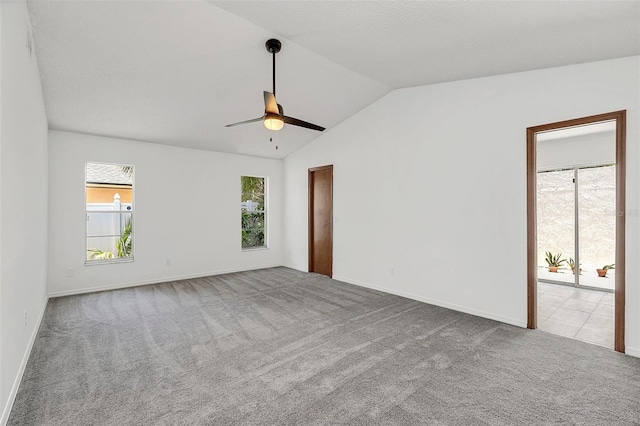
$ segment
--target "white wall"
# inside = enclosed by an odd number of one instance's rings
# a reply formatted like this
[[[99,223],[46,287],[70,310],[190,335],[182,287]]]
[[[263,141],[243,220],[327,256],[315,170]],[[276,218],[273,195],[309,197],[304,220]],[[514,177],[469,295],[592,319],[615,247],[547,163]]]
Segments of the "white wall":
[[[610,131],[557,139],[537,140],[537,171],[545,171],[577,166],[583,167],[596,165],[609,164],[614,164],[616,161],[616,135],[614,130]]]
[[[65,132],[49,131],[49,293],[54,296],[221,273],[231,271],[282,265],[282,168],[282,161],[249,157]],[[134,262],[85,266],[85,162],[98,162],[135,165],[134,197]],[[242,252],[241,247],[240,210],[240,175],[266,176],[269,180],[269,249]],[[166,266],[167,259],[171,259],[171,266]]]
[[[526,323],[526,127],[624,109],[628,110],[627,143],[627,203],[627,294],[626,332],[627,352],[640,357],[639,202],[639,141],[640,57],[633,57],[614,60],[405,89],[394,91],[285,159],[286,227],[285,233],[286,247],[285,265],[307,271],[307,168],[334,163],[334,278],[371,287],[525,327]]]
[[[0,244],[0,406],[2,413],[0,424],[6,422],[16,392],[47,300],[46,276],[47,218],[47,123],[39,74],[34,52],[31,57],[27,49],[30,27],[29,19],[25,1],[0,2],[1,51],[0,120],[0,232],[2,236]],[[28,318],[25,326],[25,311]]]

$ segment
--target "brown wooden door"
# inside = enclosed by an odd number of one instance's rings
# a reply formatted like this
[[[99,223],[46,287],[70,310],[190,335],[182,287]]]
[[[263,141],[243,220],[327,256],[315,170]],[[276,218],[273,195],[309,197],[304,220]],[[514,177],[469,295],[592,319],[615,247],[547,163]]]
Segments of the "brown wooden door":
[[[332,237],[333,209],[332,203],[333,199],[333,166],[329,165],[310,169],[308,173],[309,179],[309,272],[314,272],[332,277],[332,250],[333,246]]]

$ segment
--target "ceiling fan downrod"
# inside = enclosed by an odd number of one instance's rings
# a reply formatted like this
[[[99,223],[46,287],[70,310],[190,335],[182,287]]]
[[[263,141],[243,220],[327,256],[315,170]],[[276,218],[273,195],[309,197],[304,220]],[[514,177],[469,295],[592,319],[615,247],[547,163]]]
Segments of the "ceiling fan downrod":
[[[272,70],[273,94],[275,97],[276,91],[276,55],[281,49],[281,42],[276,39],[269,39],[265,44],[267,51],[272,54]]]

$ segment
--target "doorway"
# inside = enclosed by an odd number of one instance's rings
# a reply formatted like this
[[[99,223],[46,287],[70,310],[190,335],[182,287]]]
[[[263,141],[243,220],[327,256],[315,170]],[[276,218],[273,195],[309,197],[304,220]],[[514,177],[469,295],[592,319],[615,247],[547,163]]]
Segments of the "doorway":
[[[309,226],[309,260],[308,258],[309,271],[332,277],[332,267],[333,235],[332,231],[333,217],[333,165],[328,165],[309,169],[308,172],[309,194],[309,216],[308,220]]]
[[[568,284],[576,287],[575,293],[585,287],[607,287],[608,282],[615,293],[611,296],[613,307],[613,346],[616,351],[624,352],[625,256],[624,249],[625,233],[625,145],[626,111],[609,113],[527,128],[527,155],[528,277],[527,281],[528,303],[527,327],[533,329],[538,328],[538,282],[543,281]],[[542,159],[538,165],[541,150],[549,141],[551,134],[587,134],[604,130],[609,125],[613,136],[611,158],[598,163],[581,164],[579,160],[570,167],[553,167],[541,170],[548,159]],[[545,229],[540,227],[540,220],[547,213],[539,211],[538,200],[540,186],[549,190],[554,180],[556,188],[566,183],[564,198],[559,201],[570,207],[571,214],[563,214],[561,208],[545,219],[559,222],[561,226],[554,232],[567,234],[562,246],[566,256],[561,254],[558,244],[554,249],[548,240],[544,243],[550,250],[539,247],[539,241],[545,241]],[[614,228],[609,235],[611,242],[607,244],[594,239],[594,224],[608,220]],[[598,215],[588,200],[598,196],[613,197],[608,215]],[[615,276],[610,276],[607,282],[599,281],[595,271],[591,271],[587,274],[585,262],[590,264],[588,268],[596,269],[595,265],[615,267]],[[545,263],[541,256],[557,258],[566,270],[562,276],[539,266]],[[576,155],[591,150],[583,138],[581,143],[572,148]],[[569,272],[569,259],[573,265],[575,274]],[[544,282],[539,285],[543,291],[549,284]],[[608,189],[614,192],[607,192],[607,185],[615,187]],[[562,236],[554,238],[557,242],[562,240]],[[580,267],[584,265],[585,269],[581,275]],[[585,226],[590,226],[587,233]]]

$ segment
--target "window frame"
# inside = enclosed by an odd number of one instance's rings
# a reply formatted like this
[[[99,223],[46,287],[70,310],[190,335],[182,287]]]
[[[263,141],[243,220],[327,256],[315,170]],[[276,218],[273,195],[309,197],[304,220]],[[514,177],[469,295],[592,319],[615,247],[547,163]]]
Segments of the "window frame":
[[[84,165],[84,215],[85,219],[84,234],[85,245],[84,258],[84,262],[85,266],[89,266],[110,264],[129,263],[134,262],[135,258],[135,233],[136,229],[135,222],[135,171],[136,167],[132,164],[114,163],[95,161],[86,161]],[[131,167],[133,171],[131,177],[131,211],[125,213],[130,214],[131,234],[130,232],[131,252],[130,256],[124,257],[116,257],[104,259],[88,259],[89,245],[89,237],[88,223],[90,210],[87,209],[88,186],[87,183],[87,166],[90,164],[105,165],[123,167]],[[104,210],[107,213],[112,212]],[[97,212],[101,212],[99,209]]]
[[[240,247],[242,252],[247,252],[259,250],[268,250],[270,245],[269,240],[270,233],[269,226],[269,209],[270,211],[269,202],[269,180],[267,176],[263,176],[248,174],[240,174],[240,193],[241,197],[240,202],[240,213],[242,214],[242,203],[245,201],[242,199],[244,194],[242,190],[242,178],[247,177],[263,179],[264,183],[263,197],[264,201],[263,206],[264,236],[264,240],[263,245],[252,247],[243,247],[242,237],[240,241]],[[242,226],[242,215],[241,217],[241,231],[243,230]]]

